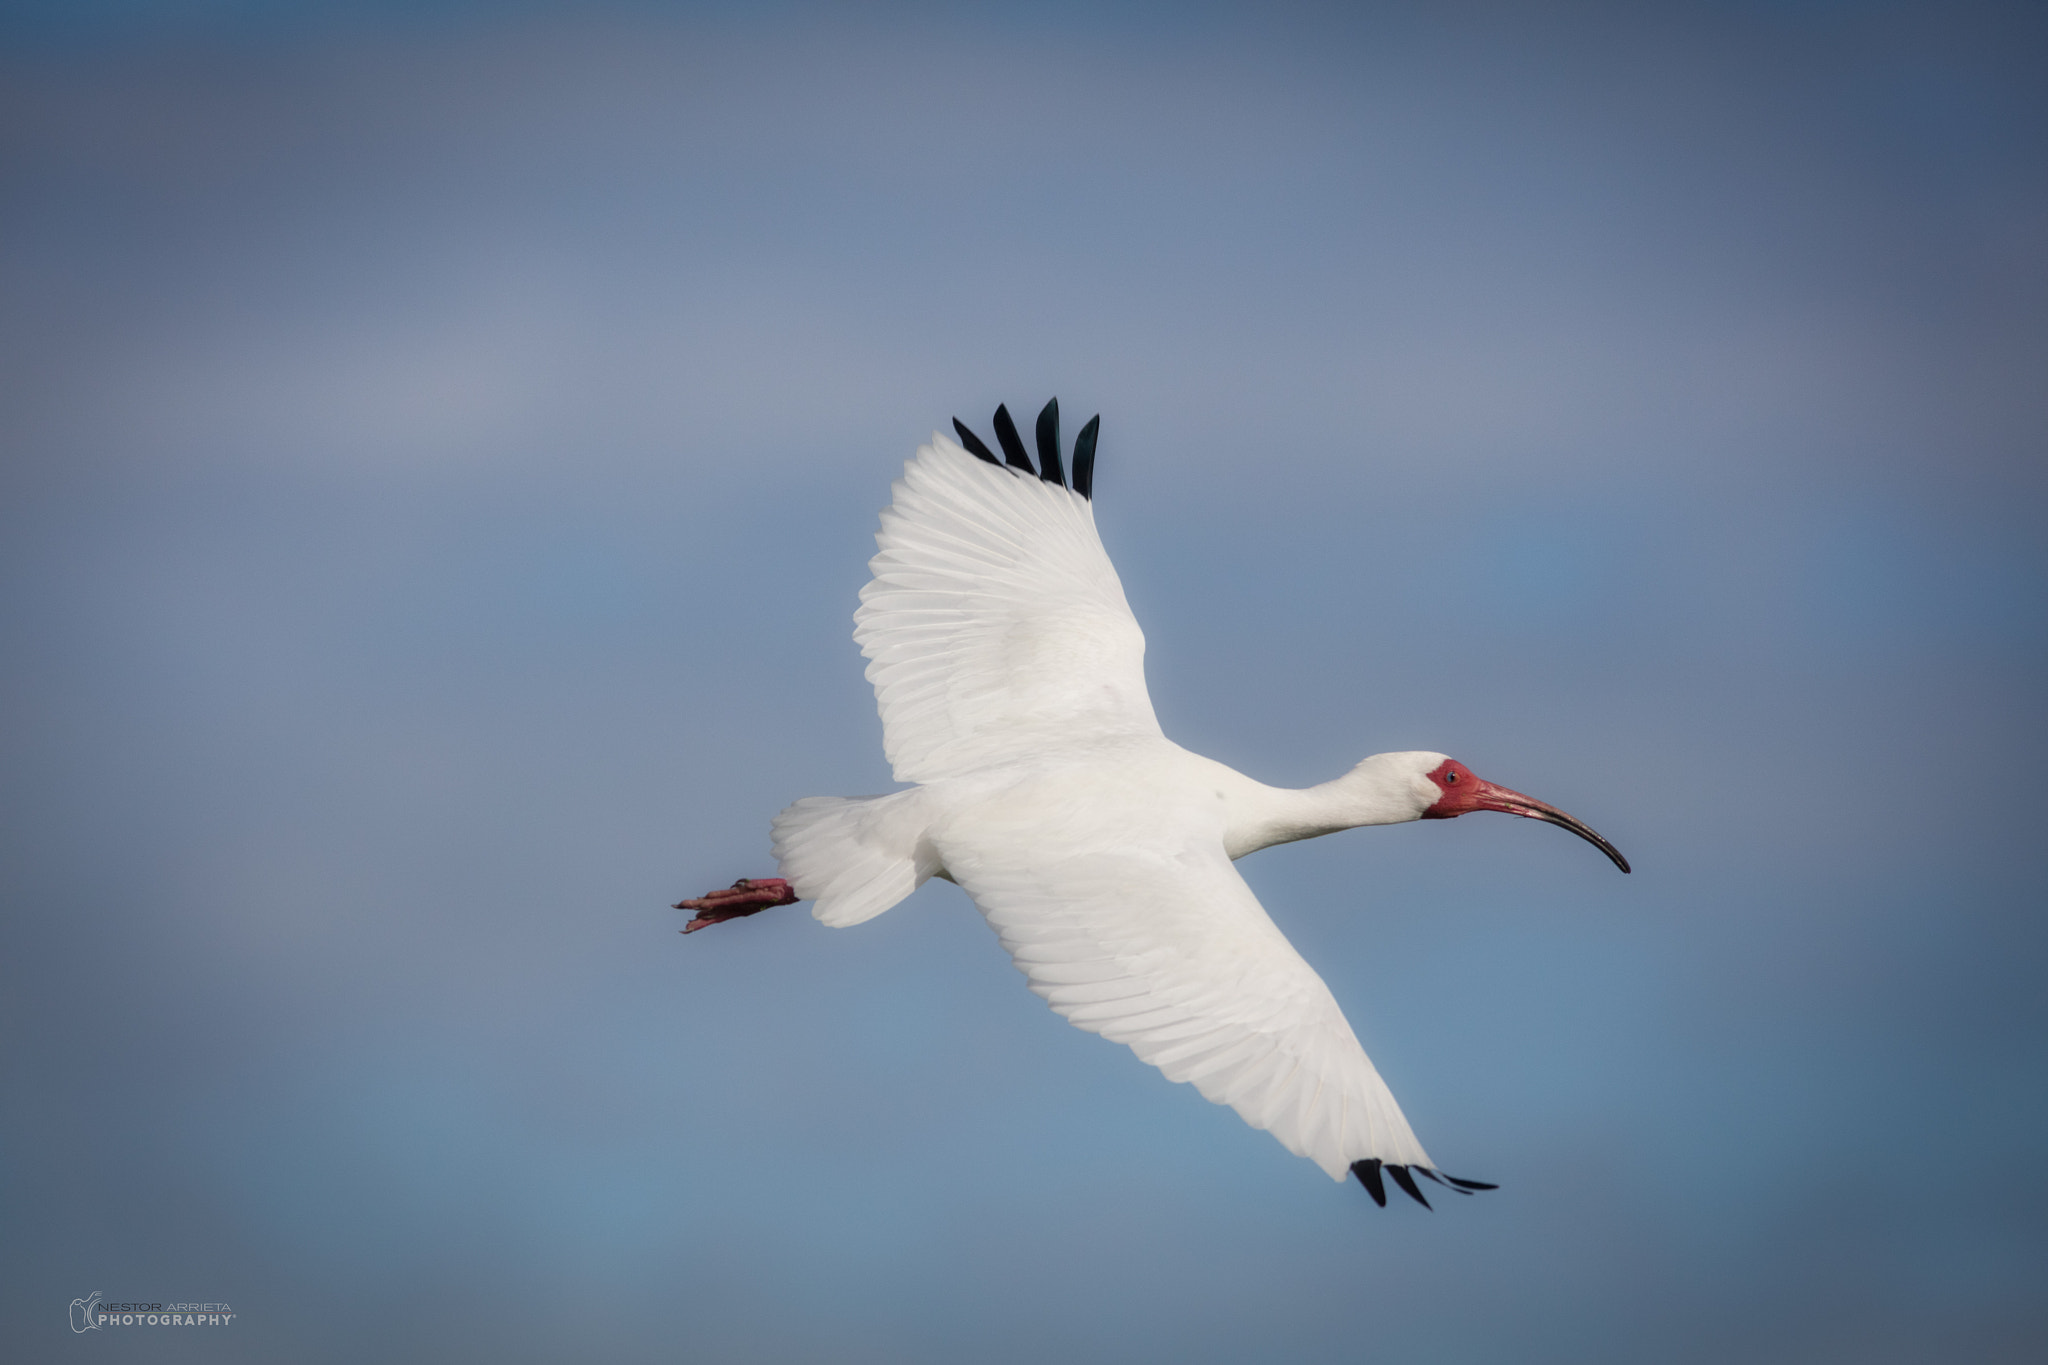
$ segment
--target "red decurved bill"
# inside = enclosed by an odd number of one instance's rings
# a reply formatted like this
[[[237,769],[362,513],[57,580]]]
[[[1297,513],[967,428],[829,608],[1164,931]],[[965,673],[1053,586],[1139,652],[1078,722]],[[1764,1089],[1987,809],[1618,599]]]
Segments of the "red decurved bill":
[[[1628,862],[1614,846],[1580,820],[1539,800],[1476,777],[1466,766],[1454,759],[1447,759],[1427,775],[1443,794],[1423,815],[1425,819],[1450,818],[1477,810],[1492,810],[1544,821],[1568,830],[1598,847],[1624,874],[1632,871]]]
[[[1497,811],[1539,820],[1564,828],[1593,844],[1609,857],[1624,874],[1632,871],[1625,857],[1601,835],[1573,816],[1528,796],[1491,783],[1481,782],[1476,808]]]

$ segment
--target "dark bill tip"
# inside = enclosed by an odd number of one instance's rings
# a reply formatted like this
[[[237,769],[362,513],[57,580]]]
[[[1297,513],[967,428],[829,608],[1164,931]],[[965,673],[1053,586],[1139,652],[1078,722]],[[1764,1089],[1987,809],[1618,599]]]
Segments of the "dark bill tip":
[[[1536,818],[1568,830],[1596,846],[1625,874],[1631,873],[1631,866],[1623,854],[1595,831],[1581,822],[1560,813],[1532,814],[1530,818]]]

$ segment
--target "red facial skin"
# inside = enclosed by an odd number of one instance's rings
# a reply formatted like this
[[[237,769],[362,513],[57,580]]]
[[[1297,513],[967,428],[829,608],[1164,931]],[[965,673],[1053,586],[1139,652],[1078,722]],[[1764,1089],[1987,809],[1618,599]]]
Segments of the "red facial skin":
[[[1482,810],[1498,811],[1552,823],[1573,832],[1601,849],[1625,874],[1631,870],[1625,858],[1601,836],[1575,818],[1543,802],[1478,778],[1463,763],[1448,759],[1427,775],[1443,794],[1423,813],[1422,819],[1442,819]]]
[[[1491,785],[1476,777],[1466,766],[1454,759],[1448,759],[1427,775],[1444,794],[1420,818],[1429,819],[1449,818],[1485,808],[1480,802],[1481,795]]]

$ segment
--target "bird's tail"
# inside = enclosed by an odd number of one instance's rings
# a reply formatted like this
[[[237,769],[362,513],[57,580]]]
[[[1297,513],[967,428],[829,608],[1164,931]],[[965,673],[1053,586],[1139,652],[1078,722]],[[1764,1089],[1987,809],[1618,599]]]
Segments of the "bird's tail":
[[[791,882],[799,898],[815,901],[813,915],[828,926],[845,927],[873,918],[903,899],[940,867],[925,838],[917,807],[921,792],[915,789],[881,796],[803,798],[785,809],[773,820],[773,849],[782,876]]]

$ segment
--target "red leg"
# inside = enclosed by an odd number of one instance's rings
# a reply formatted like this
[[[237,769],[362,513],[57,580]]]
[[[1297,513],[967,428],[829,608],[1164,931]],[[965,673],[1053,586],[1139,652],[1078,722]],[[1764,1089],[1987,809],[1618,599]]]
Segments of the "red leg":
[[[796,903],[799,898],[785,879],[743,879],[735,882],[731,888],[711,892],[700,898],[684,899],[673,908],[695,911],[695,916],[681,932],[686,934],[710,925],[754,914],[769,908]]]

